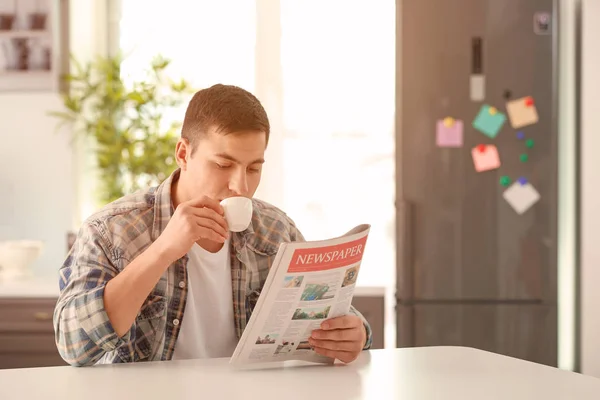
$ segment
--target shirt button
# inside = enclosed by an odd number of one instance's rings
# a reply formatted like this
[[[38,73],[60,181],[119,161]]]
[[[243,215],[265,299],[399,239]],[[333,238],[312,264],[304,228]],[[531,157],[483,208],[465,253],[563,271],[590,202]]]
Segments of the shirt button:
[[[183,289],[185,287],[185,283],[184,281],[180,281],[179,283],[179,287]]]
[[[173,321],[173,325],[176,326],[178,326],[180,321],[178,319],[174,319]]]

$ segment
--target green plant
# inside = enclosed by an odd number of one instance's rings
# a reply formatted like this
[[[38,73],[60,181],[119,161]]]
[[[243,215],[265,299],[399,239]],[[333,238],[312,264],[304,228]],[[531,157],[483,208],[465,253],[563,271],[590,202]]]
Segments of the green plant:
[[[175,169],[174,151],[181,122],[172,122],[169,113],[184,103],[193,91],[188,82],[182,79],[178,82],[171,81],[164,73],[171,61],[160,56],[155,57],[139,79],[131,81],[123,78],[121,72],[122,56],[97,57],[84,66],[73,58],[73,72],[64,76],[70,89],[62,97],[65,110],[49,113],[61,120],[58,128],[68,123],[74,134],[89,138],[99,176],[98,200],[104,204],[146,186],[158,184]]]

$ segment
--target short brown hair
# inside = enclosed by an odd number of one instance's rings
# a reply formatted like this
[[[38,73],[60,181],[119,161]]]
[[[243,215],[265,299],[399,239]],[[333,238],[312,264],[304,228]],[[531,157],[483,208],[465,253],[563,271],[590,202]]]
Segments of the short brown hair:
[[[258,99],[251,93],[239,87],[231,85],[216,84],[208,88],[203,89],[195,93],[189,103],[186,111],[181,133],[182,137],[188,140],[194,151],[201,136],[206,135],[210,128],[214,128],[217,133],[228,134],[243,131],[260,131],[265,133],[267,144],[269,139],[270,129],[270,124],[265,110]]]

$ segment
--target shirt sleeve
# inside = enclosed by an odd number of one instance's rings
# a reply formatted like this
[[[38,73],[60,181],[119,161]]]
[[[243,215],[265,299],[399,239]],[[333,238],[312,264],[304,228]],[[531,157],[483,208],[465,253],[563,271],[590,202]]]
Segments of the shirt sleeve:
[[[73,246],[59,272],[59,281],[60,293],[54,312],[53,319],[57,349],[64,360],[74,366],[83,366],[95,364],[106,352],[112,351],[130,341],[134,331],[134,325],[123,337],[118,337],[109,319],[104,306],[104,292],[107,282],[117,275],[118,271],[111,259],[111,248],[103,235],[97,222],[83,224]]]
[[[350,308],[349,312],[359,317],[362,321],[365,328],[366,334],[366,338],[365,342],[363,346],[363,350],[367,350],[371,348],[372,344],[372,330],[370,326],[370,325],[366,319],[355,307],[351,305]]]
[[[366,334],[366,340],[363,347],[363,350],[367,350],[371,348],[372,344],[372,329],[369,323],[363,315],[355,307],[351,305],[348,313],[358,316],[362,321],[365,328]],[[305,241],[305,239],[300,231],[292,220],[289,220],[290,226],[290,237],[292,241]]]

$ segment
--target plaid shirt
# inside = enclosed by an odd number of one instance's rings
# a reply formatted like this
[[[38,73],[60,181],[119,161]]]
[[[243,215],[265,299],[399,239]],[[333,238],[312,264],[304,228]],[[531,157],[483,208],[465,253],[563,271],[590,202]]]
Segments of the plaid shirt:
[[[87,219],[80,229],[76,240],[59,272],[60,295],[55,309],[53,318],[57,348],[64,360],[74,366],[83,366],[102,363],[115,363],[164,360],[171,360],[183,318],[187,297],[187,255],[176,261],[164,273],[143,304],[130,330],[121,337],[116,334],[105,311],[103,297],[105,285],[154,242],[165,228],[174,211],[171,199],[171,184],[178,175],[178,169],[159,186],[124,197],[108,205]],[[233,305],[236,335],[240,338],[255,305],[281,242],[304,241],[303,237],[291,219],[280,210],[264,202],[253,199],[254,210],[251,224],[245,231],[232,234],[230,244]],[[369,324],[357,310],[352,306],[350,312],[362,318],[367,332],[366,350],[371,346],[371,330]]]

